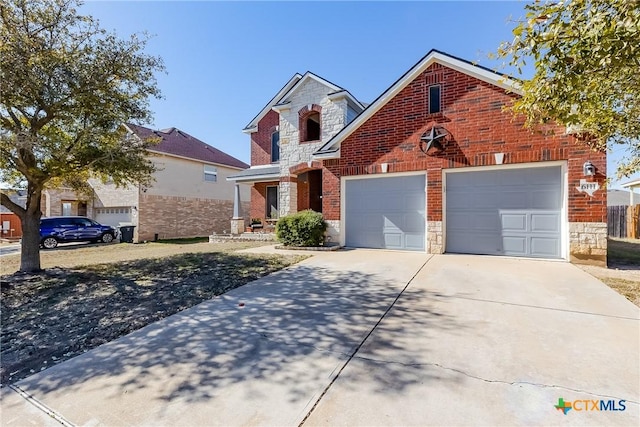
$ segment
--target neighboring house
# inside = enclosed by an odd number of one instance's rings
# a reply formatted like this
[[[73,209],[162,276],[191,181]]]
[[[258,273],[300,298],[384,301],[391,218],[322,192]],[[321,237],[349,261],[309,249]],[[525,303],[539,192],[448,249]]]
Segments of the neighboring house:
[[[252,168],[229,178],[251,184],[251,216],[282,215],[309,207],[321,211],[328,223],[331,238],[346,246],[406,250],[551,258],[602,264],[606,262],[606,191],[602,190],[606,177],[606,153],[592,151],[562,127],[549,124],[536,133],[525,129],[523,120],[502,109],[518,96],[518,83],[501,74],[433,49],[365,109],[350,95],[309,73],[295,76],[244,130],[251,134]],[[330,126],[323,116],[336,94],[342,94],[340,112]],[[308,142],[310,117],[320,118],[319,142]],[[306,202],[306,188],[315,185],[322,203],[317,206]],[[301,86],[309,84],[324,91],[304,90]]]
[[[89,180],[95,194],[86,197],[80,196],[69,190],[64,189],[44,190],[43,216],[70,215],[88,216],[104,224],[117,226],[134,224],[134,241],[141,241],[170,238],[205,236],[215,233],[229,232],[229,221],[232,216],[236,187],[225,178],[248,167],[245,163],[219,150],[176,128],[155,131],[145,127],[127,124],[126,128],[140,139],[159,138],[160,142],[149,149],[151,159],[158,169],[153,176],[155,180],[149,187],[130,186],[125,188],[118,188],[112,183],[104,184],[97,180]],[[249,192],[247,188],[239,188],[239,195],[247,212],[249,205]]]
[[[19,239],[22,235],[21,221],[17,215],[4,206],[0,205],[0,238],[12,240],[13,239]],[[26,205],[26,190],[5,190],[6,193],[13,202],[24,208]]]
[[[623,190],[614,189],[607,191],[607,206],[630,206],[631,197],[633,197],[633,205],[640,204],[640,195],[636,194],[632,196],[631,191],[627,191]]]

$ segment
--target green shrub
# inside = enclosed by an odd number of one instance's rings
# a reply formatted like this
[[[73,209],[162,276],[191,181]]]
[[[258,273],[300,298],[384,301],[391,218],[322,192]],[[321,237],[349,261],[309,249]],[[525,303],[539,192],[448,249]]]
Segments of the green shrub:
[[[324,233],[327,229],[327,225],[323,218],[322,214],[310,210],[306,210],[297,213],[285,216],[279,219],[276,225],[276,235],[279,241],[287,246],[320,246],[324,239]]]

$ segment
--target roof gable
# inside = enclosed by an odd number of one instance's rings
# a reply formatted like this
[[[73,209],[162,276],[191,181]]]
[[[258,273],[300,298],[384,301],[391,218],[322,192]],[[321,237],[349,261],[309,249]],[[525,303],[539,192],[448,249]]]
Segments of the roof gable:
[[[166,154],[204,162],[217,164],[239,169],[246,169],[249,165],[229,155],[174,127],[157,131],[142,126],[131,124],[126,124],[127,128],[140,139],[155,138],[160,138],[160,142],[147,150],[149,151]]]
[[[490,69],[433,49],[428,53],[375,100],[359,115],[318,150],[313,155],[318,158],[337,158],[341,142],[349,136],[413,81],[432,65],[436,63],[499,87],[519,94],[519,83],[503,74],[490,70]]]
[[[258,123],[272,108],[275,105],[282,99],[285,94],[289,92],[292,87],[302,79],[302,75],[296,73],[265,106],[245,127],[243,130],[244,133],[251,133],[256,132],[258,127]]]
[[[345,89],[309,71],[307,71],[301,78],[288,92],[284,94],[276,105],[283,105],[288,103],[291,96],[297,91],[305,85],[308,81],[312,80],[317,82],[322,85],[326,86],[330,91],[327,95],[331,98],[337,99],[341,97],[345,97],[357,106],[364,110],[364,106],[350,93]]]

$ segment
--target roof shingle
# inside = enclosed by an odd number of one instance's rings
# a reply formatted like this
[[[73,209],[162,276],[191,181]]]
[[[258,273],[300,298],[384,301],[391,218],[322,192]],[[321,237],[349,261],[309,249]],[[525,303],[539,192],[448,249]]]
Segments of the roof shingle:
[[[137,136],[142,139],[146,139],[150,137],[161,139],[159,143],[149,148],[149,151],[158,152],[179,156],[210,163],[214,163],[242,169],[247,169],[249,165],[182,131],[174,127],[157,131],[141,126],[127,123],[127,127]]]

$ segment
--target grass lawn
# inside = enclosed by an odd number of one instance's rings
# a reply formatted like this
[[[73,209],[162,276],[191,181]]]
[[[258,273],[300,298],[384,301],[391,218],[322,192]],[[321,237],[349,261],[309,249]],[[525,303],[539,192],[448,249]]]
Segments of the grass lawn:
[[[300,261],[307,256],[260,255],[240,254],[233,250],[248,245],[235,242],[216,244],[190,242],[184,245],[155,243],[146,245],[95,245],[43,252],[48,258],[43,264],[48,269],[38,274],[14,273],[20,255],[2,257],[3,270],[10,272],[2,276],[1,297],[1,349],[0,372],[2,385],[11,383],[173,314]]]

